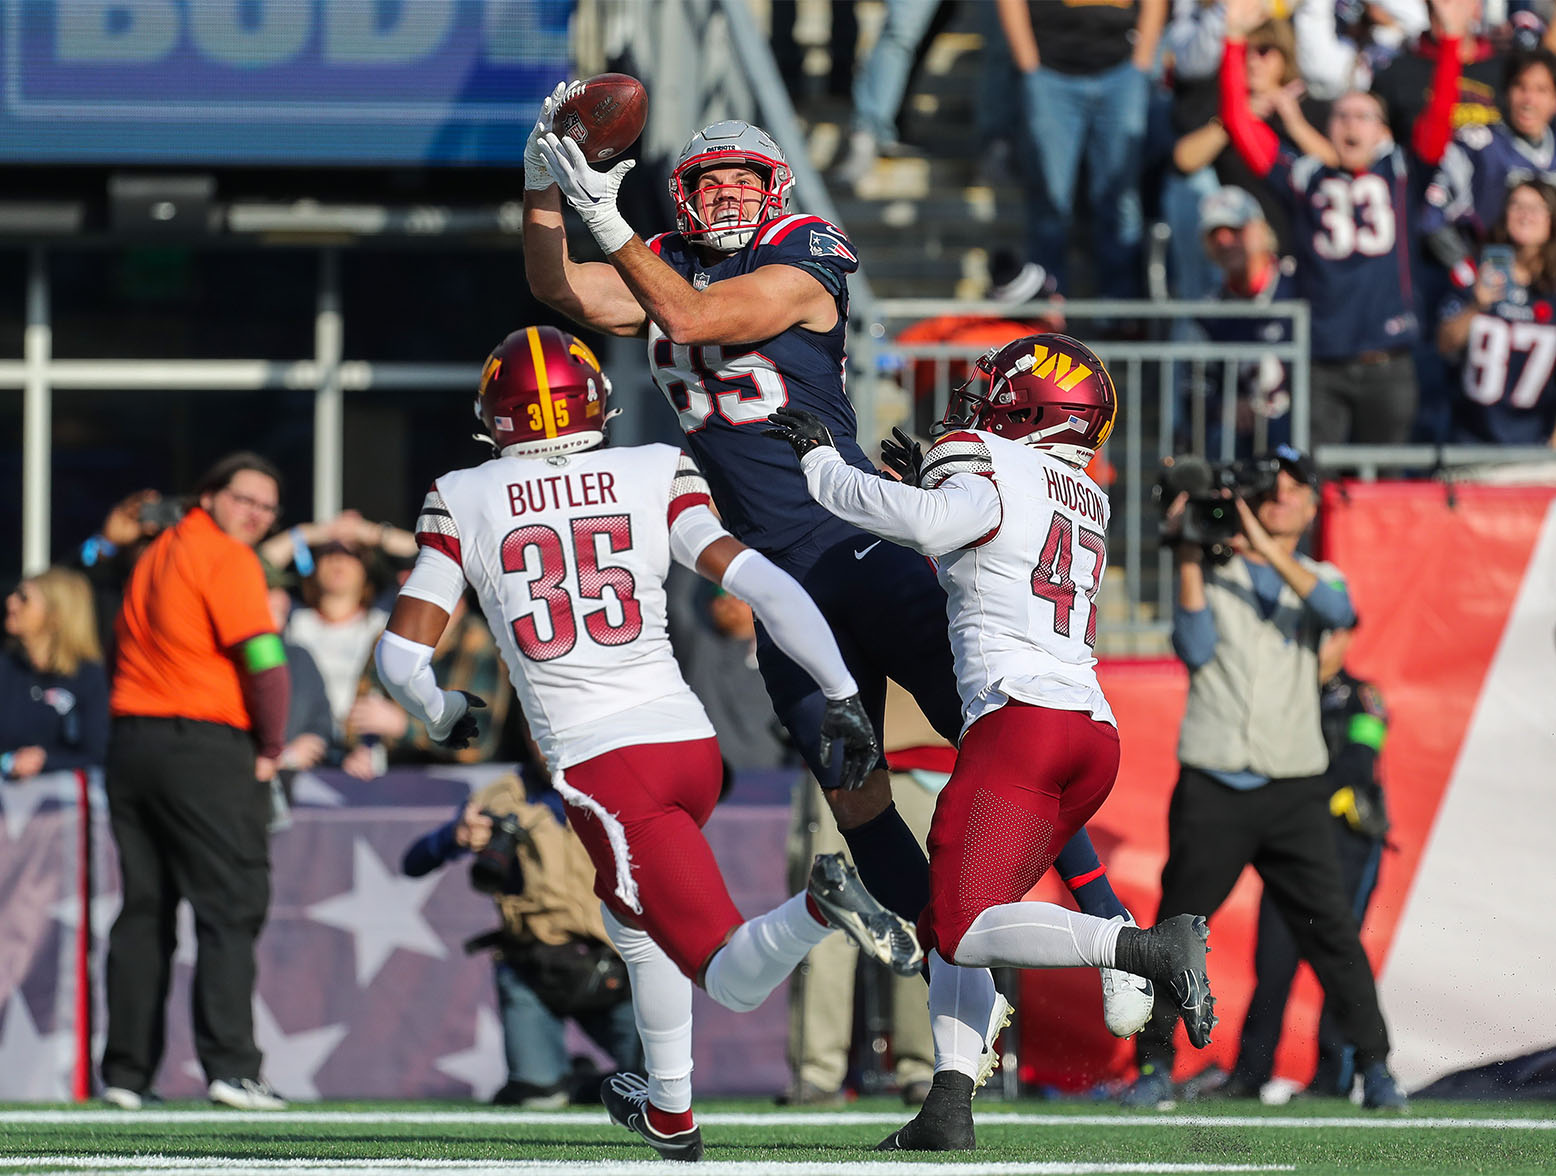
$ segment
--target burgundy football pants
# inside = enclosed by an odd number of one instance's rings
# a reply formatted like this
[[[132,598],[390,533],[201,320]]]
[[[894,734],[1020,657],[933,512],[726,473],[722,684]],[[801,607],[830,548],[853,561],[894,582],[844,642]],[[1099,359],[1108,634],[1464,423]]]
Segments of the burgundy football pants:
[[[937,947],[943,957],[954,962],[956,948],[972,922],[987,908],[1021,901],[1051,865],[1058,851],[1100,807],[1114,785],[1121,750],[1116,729],[1082,712],[1050,709],[1012,701],[974,722],[962,739],[951,779],[939,796],[928,839],[931,898],[917,928],[925,952]]]

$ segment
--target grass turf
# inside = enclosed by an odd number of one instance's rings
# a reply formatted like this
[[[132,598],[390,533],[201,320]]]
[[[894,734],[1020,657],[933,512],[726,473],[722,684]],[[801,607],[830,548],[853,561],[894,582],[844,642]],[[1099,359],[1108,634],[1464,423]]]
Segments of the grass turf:
[[[780,1173],[784,1164],[826,1165],[839,1173],[869,1164],[1075,1165],[1073,1172],[1139,1164],[1137,1171],[1187,1171],[1278,1166],[1301,1173],[1556,1173],[1556,1104],[1417,1103],[1410,1116],[1381,1119],[1336,1101],[1269,1109],[1244,1103],[1197,1105],[1191,1113],[1121,1112],[1099,1104],[978,1102],[978,1150],[974,1153],[922,1156],[876,1154],[872,1146],[909,1116],[895,1101],[880,1099],[852,1103],[846,1112],[775,1113],[769,1103],[710,1101],[699,1104],[709,1161],[737,1161]],[[162,1156],[181,1164],[203,1159],[242,1171],[242,1165],[341,1161],[389,1166],[405,1161],[508,1167],[518,1160],[549,1161],[560,1169],[656,1161],[651,1151],[608,1122],[599,1107],[545,1115],[450,1104],[308,1104],[285,1116],[231,1115],[192,1103],[167,1105],[151,1115],[58,1106],[50,1116],[38,1105],[0,1107],[0,1173],[103,1169],[153,1171]]]

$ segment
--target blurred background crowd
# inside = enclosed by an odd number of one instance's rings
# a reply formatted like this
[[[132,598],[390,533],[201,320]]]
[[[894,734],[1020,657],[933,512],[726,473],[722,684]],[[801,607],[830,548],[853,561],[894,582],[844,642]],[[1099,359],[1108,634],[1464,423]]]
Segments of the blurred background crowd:
[[[727,4],[578,3],[536,4],[555,56],[536,67],[535,104],[556,78],[610,66],[640,76],[682,122],[647,134],[622,207],[645,235],[673,217],[662,189],[669,151],[719,109],[679,106],[636,33],[652,20],[715,63],[701,20],[738,39],[749,24],[781,89],[736,112],[769,125],[799,167],[800,205],[841,223],[862,257],[852,347],[865,441],[900,421],[925,433],[972,354],[1039,325],[1095,339],[1137,418],[1093,472],[1115,493],[1117,566],[1116,649],[1167,655],[1178,584],[1150,514],[1158,460],[1178,453],[1241,460],[1296,444],[1305,485],[1334,472],[1432,472],[1459,446],[1502,447],[1522,461],[1556,445],[1556,4],[1543,0],[740,0]],[[512,203],[522,189],[514,153],[475,154],[465,167],[228,160],[190,194],[188,157],[157,159],[149,197],[84,191],[123,166],[9,154],[0,139],[0,164],[31,185],[26,201],[0,200],[0,352],[27,357],[28,373],[61,358],[47,437],[49,511],[0,516],[0,569],[10,582],[0,674],[0,769],[9,788],[44,773],[103,764],[120,607],[138,557],[194,505],[180,494],[222,453],[254,449],[275,464],[279,500],[257,550],[292,681],[271,824],[282,829],[297,773],[334,770],[367,782],[401,765],[523,764],[523,774],[409,848],[404,870],[418,876],[488,844],[512,814],[509,839],[539,855],[565,855],[560,819],[484,620],[465,602],[435,654],[438,681],[488,700],[479,742],[457,753],[438,747],[377,683],[370,653],[417,550],[409,528],[430,478],[483,455],[466,437],[477,360],[516,325],[553,319],[527,292]],[[816,962],[791,997],[790,1101],[839,1102],[851,1085],[921,1097],[930,1072],[923,1009],[871,977],[855,1003],[851,952]],[[523,871],[492,884],[510,942],[496,949],[508,1076],[499,1100],[551,1106],[587,1094],[559,1050],[560,1021],[572,1017],[623,1066],[633,1053],[611,1020],[620,990],[583,1002],[556,994],[536,943],[602,940],[594,927],[556,919],[566,895],[525,908]],[[754,617],[742,601],[678,572],[669,583],[672,639],[688,681],[708,708],[735,787],[744,773],[797,768],[756,672]],[[1358,915],[1367,909],[1387,828],[1376,760],[1385,713],[1370,685],[1345,676],[1340,648],[1310,687],[1333,713],[1334,823]],[[1230,1090],[1256,1093],[1269,1079],[1295,953],[1273,912],[1259,942],[1271,955]],[[674,421],[645,377],[638,343],[599,341],[623,408],[616,441],[676,440]],[[947,762],[909,717],[887,738],[905,812],[916,797],[921,833]],[[833,847],[820,798],[807,780],[793,789],[793,862]],[[158,374],[158,362],[225,361],[234,355],[315,356],[306,374],[274,359],[260,375]],[[16,502],[36,493],[37,469],[16,445],[0,454]],[[5,434],[34,437],[37,398],[2,398]],[[1331,1025],[1317,1084],[1336,1089],[1350,1081]],[[1352,750],[1355,713],[1370,715],[1367,758]],[[76,219],[42,230],[39,210]]]

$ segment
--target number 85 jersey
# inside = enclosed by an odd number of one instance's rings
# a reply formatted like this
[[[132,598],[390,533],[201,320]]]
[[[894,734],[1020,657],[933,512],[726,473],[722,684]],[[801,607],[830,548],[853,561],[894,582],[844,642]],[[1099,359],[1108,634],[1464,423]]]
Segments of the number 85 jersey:
[[[709,502],[706,484],[692,460],[671,446],[655,445],[592,450],[546,459],[508,455],[437,478],[423,505],[416,536],[422,551],[416,572],[401,591],[451,611],[466,581],[473,588],[503,656],[527,722],[553,772],[621,747],[711,738],[715,733],[700,703],[684,681],[667,639],[665,581],[673,551],[672,530],[683,511]]]
[[[768,555],[779,553],[822,528],[838,529],[838,523],[810,498],[792,451],[786,443],[763,435],[769,414],[785,404],[814,413],[828,425],[846,461],[865,470],[874,470],[856,441],[857,420],[844,388],[845,337],[848,314],[847,275],[857,269],[857,257],[839,229],[819,217],[792,214],[762,225],[744,247],[706,266],[678,232],[652,237],[646,244],[697,289],[771,265],[795,266],[816,280],[832,297],[838,309],[838,322],[826,333],[794,326],[771,338],[738,345],[686,345],[673,342],[651,321],[648,346],[652,376],[675,410],[689,449],[706,475],[724,524],[736,538]]]

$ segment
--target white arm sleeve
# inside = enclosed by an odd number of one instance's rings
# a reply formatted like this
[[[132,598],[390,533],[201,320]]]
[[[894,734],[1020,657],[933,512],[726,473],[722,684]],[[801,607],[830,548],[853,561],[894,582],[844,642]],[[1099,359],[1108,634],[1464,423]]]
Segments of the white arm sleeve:
[[[695,572],[697,559],[706,548],[720,538],[727,537],[728,533],[710,509],[705,506],[694,506],[680,512],[669,529],[670,551],[676,562]]]
[[[448,556],[428,546],[421,546],[416,562],[410,574],[400,590],[400,594],[434,604],[451,614],[466,587],[465,577],[460,565]]]
[[[380,678],[391,697],[413,717],[423,722],[433,732],[446,710],[444,692],[439,688],[431,666],[433,648],[406,639],[386,630],[380,637],[375,650],[375,660]]]
[[[824,446],[807,453],[801,464],[811,495],[831,513],[874,534],[911,547],[932,557],[975,544],[998,528],[1003,517],[999,492],[991,479],[980,474],[955,474],[930,491],[867,473],[846,463],[834,448]]]
[[[839,700],[858,693],[858,687],[848,670],[825,619],[801,585],[759,553],[748,548],[733,557],[722,578],[722,587],[749,604],[777,645],[816,681],[828,699]]]

